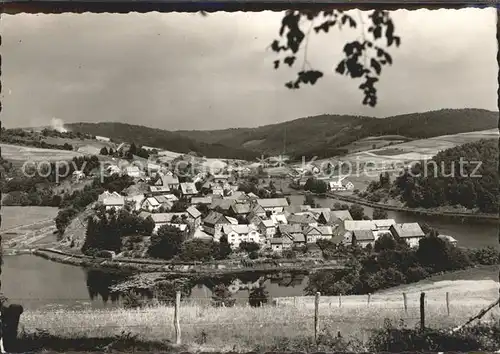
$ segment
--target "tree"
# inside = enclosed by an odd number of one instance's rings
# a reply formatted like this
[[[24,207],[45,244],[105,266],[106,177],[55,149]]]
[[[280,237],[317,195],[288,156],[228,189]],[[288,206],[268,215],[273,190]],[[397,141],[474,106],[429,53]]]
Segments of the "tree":
[[[100,153],[98,154],[103,155],[108,155],[108,151],[106,147],[103,147],[100,151]]]
[[[220,237],[218,247],[218,254],[217,259],[223,260],[228,258],[232,251],[230,244],[229,245],[227,237],[225,234]]]
[[[267,303],[269,295],[267,291],[264,286],[260,286],[251,290],[249,296],[249,305],[253,307],[260,307]]]
[[[164,225],[159,228],[156,234],[151,235],[151,243],[148,249],[148,253],[151,257],[165,259],[171,259],[179,253],[181,249],[184,238],[184,233],[177,228],[173,226],[168,225]]]
[[[218,284],[214,289],[212,293],[212,305],[215,307],[230,307],[234,306],[236,300],[232,298],[232,295],[228,288],[223,284]]]
[[[375,209],[373,210],[372,219],[375,220],[386,219],[388,218],[388,214],[386,210],[380,209]]]
[[[353,204],[349,207],[349,211],[354,221],[355,220],[363,220],[365,216],[363,207],[361,205],[357,204]]]
[[[242,241],[239,246],[240,250],[244,251],[248,253],[255,252],[259,250],[260,248],[259,244],[258,244],[254,242],[248,242]]]
[[[210,261],[215,255],[215,248],[212,240],[208,241],[198,239],[193,239],[183,243],[181,249],[180,258],[185,261]]]
[[[392,64],[392,57],[383,47],[382,41],[385,36],[387,48],[394,45],[398,48],[401,42],[401,38],[395,35],[395,27],[388,11],[380,10],[375,10],[368,17],[370,23],[365,24],[361,13],[358,12],[361,26],[361,39],[346,43],[343,49],[344,58],[338,64],[335,71],[341,75],[347,75],[354,79],[365,79],[358,88],[363,92],[364,96],[362,103],[373,107],[377,104],[377,91],[374,85],[378,80],[384,66]],[[286,83],[285,86],[290,89],[299,89],[303,83],[313,85],[324,75],[322,71],[313,69],[307,58],[307,47],[311,33],[318,33],[322,31],[328,33],[330,29],[336,25],[340,28],[347,24],[352,28],[356,28],[358,24],[353,17],[340,10],[327,10],[323,11],[307,10],[298,11],[289,9],[283,17],[279,34],[280,38],[273,41],[270,46],[272,50],[278,54],[283,52],[285,57],[274,61],[274,68],[278,69],[281,63],[287,64],[290,68],[296,63],[297,55],[303,43],[304,54],[301,69],[297,74],[297,78]],[[285,44],[280,43],[283,37],[287,38]],[[315,27],[314,21],[320,21]],[[300,28],[305,25],[307,30]]]
[[[391,234],[387,233],[382,235],[375,241],[374,248],[375,252],[380,252],[386,250],[392,250],[396,249],[397,243],[396,245],[396,240],[393,238]]]

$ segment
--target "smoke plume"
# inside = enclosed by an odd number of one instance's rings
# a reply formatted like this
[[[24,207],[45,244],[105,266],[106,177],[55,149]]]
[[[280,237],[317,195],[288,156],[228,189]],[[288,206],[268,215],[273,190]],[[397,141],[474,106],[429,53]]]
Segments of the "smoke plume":
[[[65,128],[64,127],[64,123],[62,119],[54,118],[52,118],[51,123],[51,128],[61,133],[64,133],[69,131]]]

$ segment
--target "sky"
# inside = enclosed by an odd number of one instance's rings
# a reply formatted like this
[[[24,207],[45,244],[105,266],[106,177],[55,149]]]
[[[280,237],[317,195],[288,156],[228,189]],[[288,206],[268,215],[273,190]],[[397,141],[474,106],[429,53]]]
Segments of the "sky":
[[[334,72],[345,43],[360,38],[361,29],[336,29],[327,34],[313,35],[309,41],[307,57],[313,68],[325,71],[325,76],[314,86],[305,86],[299,90],[288,90],[283,84],[294,78],[301,65],[301,53],[296,68],[273,70],[273,61],[280,57],[269,49],[269,44],[277,38],[283,12],[245,13],[212,13],[207,16],[180,13],[116,14],[1,15],[0,24],[2,39],[2,125],[8,128],[48,125],[54,117],[67,123],[115,121],[170,130],[189,129],[217,129],[266,125],[319,114],[348,114],[381,117],[446,108],[480,108],[497,111],[496,10],[486,9],[396,11],[391,13],[402,46],[390,49],[394,64],[384,68],[378,87],[378,105],[374,108],[361,105],[363,94],[358,88],[359,82]],[[351,14],[356,19],[368,15],[355,10]]]

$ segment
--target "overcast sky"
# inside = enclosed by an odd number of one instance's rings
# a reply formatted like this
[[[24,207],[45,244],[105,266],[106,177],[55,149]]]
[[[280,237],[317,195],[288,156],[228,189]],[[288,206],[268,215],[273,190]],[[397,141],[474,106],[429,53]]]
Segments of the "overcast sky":
[[[296,91],[287,90],[283,83],[295,77],[296,69],[272,70],[276,54],[266,48],[278,34],[282,13],[213,13],[206,17],[196,14],[124,14],[2,15],[0,26],[2,37],[2,123],[5,127],[46,125],[55,117],[67,122],[82,122],[118,121],[167,129],[209,129],[263,125],[319,114],[356,114],[380,117],[445,108],[482,108],[497,111],[496,11],[491,9],[397,11],[392,13],[398,35],[402,38],[401,48],[391,50],[394,66],[385,68],[378,86],[379,103],[376,108],[365,107],[356,81],[331,72],[339,60],[343,44],[360,36],[359,30],[344,29],[312,37],[309,46],[308,60],[315,68],[325,71],[326,75],[313,87],[308,86]]]

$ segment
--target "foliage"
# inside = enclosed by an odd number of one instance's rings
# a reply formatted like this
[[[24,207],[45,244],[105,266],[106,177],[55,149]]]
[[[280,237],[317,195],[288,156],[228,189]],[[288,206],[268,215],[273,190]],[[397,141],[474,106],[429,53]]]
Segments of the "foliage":
[[[332,207],[332,210],[349,210],[349,205],[347,204],[342,204],[338,202],[335,202]]]
[[[305,185],[304,186],[304,190],[313,192],[314,193],[322,194],[327,192],[328,188],[328,186],[326,182],[322,180],[320,180],[312,177],[307,180]]]
[[[360,16],[362,39],[346,43],[343,50],[345,56],[336,67],[337,74],[347,75],[354,79],[363,78],[364,82],[358,87],[364,92],[363,104],[375,107],[377,100],[375,84],[377,82],[383,66],[392,64],[392,57],[382,46],[382,37],[385,36],[387,47],[400,45],[400,37],[394,35],[395,28],[388,11],[376,10],[369,15],[370,25],[365,32],[363,20]],[[346,13],[338,10],[316,11],[297,11],[289,10],[284,17],[279,33],[280,37],[286,35],[286,45],[281,45],[279,40],[274,40],[271,45],[271,49],[277,53],[284,52],[286,56],[282,61],[290,67],[294,66],[302,43],[304,43],[304,58],[301,70],[298,74],[296,80],[287,82],[285,86],[290,89],[298,89],[303,84],[315,84],[317,80],[323,76],[323,72],[313,69],[307,59],[307,45],[312,28],[317,33],[323,31],[327,33],[334,26],[342,27],[347,24],[352,28],[356,28],[358,24],[354,18]],[[306,34],[301,28],[301,24],[305,21],[310,23]],[[314,22],[322,15],[321,23],[314,26]],[[280,64],[280,60],[276,60],[273,66],[277,69]]]
[[[373,210],[372,219],[375,220],[386,219],[388,218],[388,214],[386,210],[380,209],[375,209]]]
[[[212,294],[212,305],[215,307],[230,307],[234,306],[236,300],[232,298],[232,295],[228,288],[223,284],[219,284],[213,289]]]
[[[481,249],[472,249],[468,251],[469,258],[473,263],[483,265],[495,265],[500,264],[500,251],[496,249],[492,246],[488,246]]]
[[[264,305],[268,302],[269,294],[263,285],[258,287],[254,288],[250,291],[249,298],[249,305],[253,307],[260,307]]]
[[[450,205],[460,205],[469,209],[477,208],[480,212],[489,213],[498,213],[499,203],[497,196],[499,192],[498,185],[498,140],[491,139],[469,143],[445,150],[439,153],[429,161],[417,164],[407,170],[394,181],[394,185],[402,199],[408,207],[420,207],[429,208]]]
[[[181,250],[182,244],[184,241],[185,237],[184,233],[177,228],[169,225],[165,225],[160,227],[156,233],[151,236],[151,243],[148,249],[148,253],[151,257],[165,259],[171,259],[178,254]]]
[[[216,259],[222,260],[228,258],[232,251],[226,235],[222,235],[219,240],[218,248],[218,252],[216,255]]]
[[[249,253],[258,251],[260,248],[259,244],[258,244],[254,242],[248,242],[244,241],[240,243],[239,248],[242,251]]]
[[[181,249],[179,256],[181,260],[186,261],[209,261],[213,259],[213,257],[219,254],[218,249],[218,245],[211,240],[209,241],[198,239],[193,239],[183,243]]]
[[[364,209],[361,205],[357,204],[351,204],[349,208],[349,211],[354,221],[355,220],[361,220],[365,219]]]

